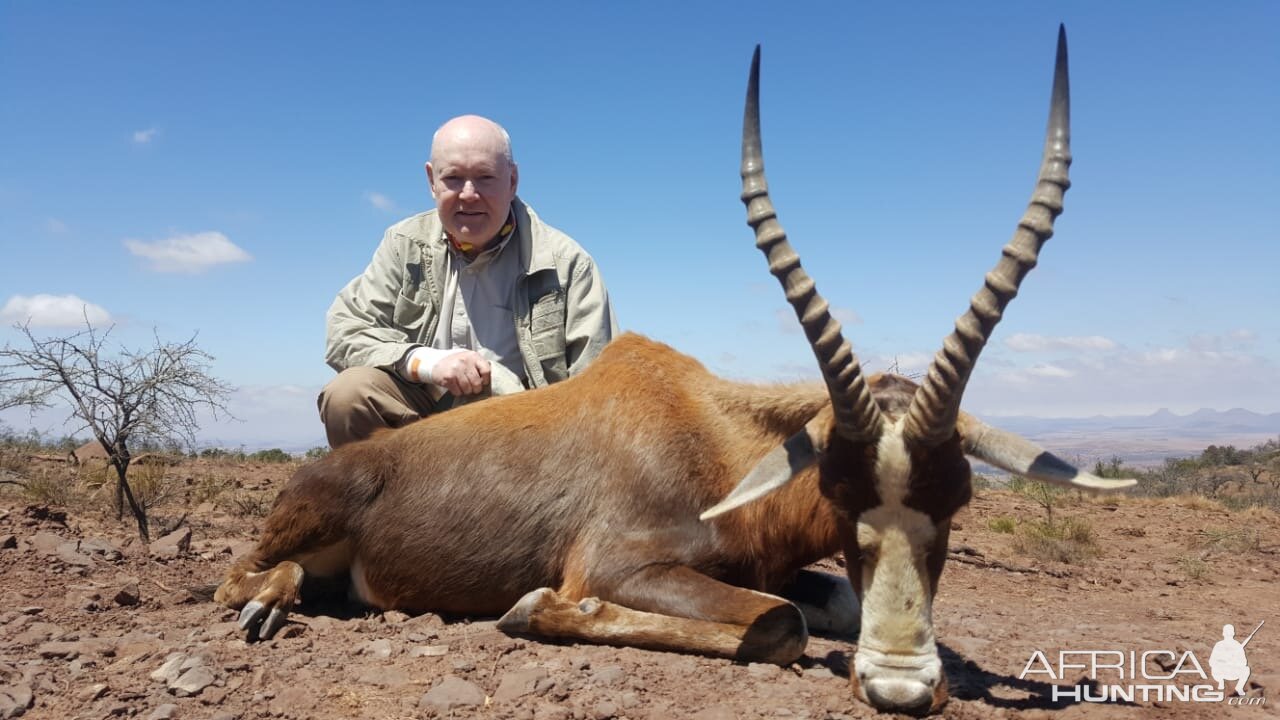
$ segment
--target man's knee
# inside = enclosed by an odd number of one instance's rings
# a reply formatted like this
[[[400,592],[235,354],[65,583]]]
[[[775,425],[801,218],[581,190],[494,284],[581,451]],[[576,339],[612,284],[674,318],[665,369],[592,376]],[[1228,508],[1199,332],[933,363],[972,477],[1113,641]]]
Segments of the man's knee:
[[[354,367],[343,370],[324,387],[318,399],[318,409],[332,447],[366,437],[379,428],[402,426],[424,414],[412,399],[405,397],[405,392],[387,371],[371,367]]]

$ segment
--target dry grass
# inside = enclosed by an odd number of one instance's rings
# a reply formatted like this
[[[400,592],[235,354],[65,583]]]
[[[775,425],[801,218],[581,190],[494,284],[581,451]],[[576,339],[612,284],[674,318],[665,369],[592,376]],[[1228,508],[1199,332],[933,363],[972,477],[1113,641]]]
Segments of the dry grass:
[[[1199,580],[1208,574],[1210,567],[1207,562],[1199,557],[1190,555],[1182,555],[1177,560],[1177,564],[1191,580]]]
[[[1236,554],[1248,554],[1260,552],[1262,545],[1262,534],[1256,527],[1245,527],[1234,529],[1221,529],[1211,528],[1198,531],[1196,545],[1201,548],[1212,551],[1221,551]]]
[[[1099,548],[1094,538],[1092,527],[1086,520],[1067,516],[1052,523],[1037,520],[1023,523],[1017,527],[1014,540],[1015,551],[1040,560],[1076,564],[1090,559],[1099,555]]]
[[[1017,526],[1017,520],[1008,516],[999,516],[988,521],[988,527],[994,532],[1002,534],[1013,534]]]

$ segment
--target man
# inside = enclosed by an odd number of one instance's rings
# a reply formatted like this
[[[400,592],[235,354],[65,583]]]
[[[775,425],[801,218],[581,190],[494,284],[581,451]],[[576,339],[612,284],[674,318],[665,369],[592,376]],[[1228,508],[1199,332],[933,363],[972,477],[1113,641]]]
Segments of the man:
[[[340,373],[323,390],[317,403],[332,448],[365,437],[380,427],[398,427],[467,399],[545,386],[578,373],[618,331],[604,284],[592,258],[568,236],[545,223],[516,196],[518,173],[506,131],[487,118],[470,115],[451,119],[435,133],[426,172],[436,209],[406,219],[388,228],[368,268],[341,291],[328,311],[326,361]]]

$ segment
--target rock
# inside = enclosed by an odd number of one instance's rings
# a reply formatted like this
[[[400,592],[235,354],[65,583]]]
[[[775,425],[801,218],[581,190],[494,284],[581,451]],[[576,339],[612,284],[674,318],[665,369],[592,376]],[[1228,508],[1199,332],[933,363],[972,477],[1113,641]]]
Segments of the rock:
[[[50,532],[40,531],[31,536],[28,541],[33,551],[42,556],[51,557],[56,557],[60,546],[67,541],[61,536]]]
[[[3,535],[0,535],[0,549],[17,549],[17,539],[15,535],[11,534],[7,534]]]
[[[782,668],[778,665],[766,663],[750,663],[748,667],[748,674],[757,678],[771,678],[776,677],[781,674]]]
[[[80,543],[75,541],[61,543],[57,548],[55,555],[58,559],[68,565],[78,567],[91,567],[94,561],[86,554],[79,551]]]
[[[367,669],[357,677],[357,682],[384,688],[400,688],[409,684],[410,678],[405,671],[395,667],[378,667]]]
[[[39,606],[29,606],[21,608],[19,612],[24,615],[38,615],[44,612],[44,608]]]
[[[737,720],[738,715],[727,705],[721,704],[708,707],[690,716],[690,720]]]
[[[419,708],[440,711],[447,711],[462,707],[476,707],[483,706],[485,699],[485,693],[476,685],[456,676],[446,676],[442,681],[422,696],[418,704]]]
[[[389,639],[379,639],[362,643],[357,646],[357,652],[375,657],[384,659],[389,658],[394,654],[394,650]]]
[[[112,598],[112,601],[119,606],[132,606],[137,605],[140,601],[140,591],[138,581],[130,579],[118,588]]]
[[[405,613],[392,610],[383,613],[383,620],[389,624],[398,625],[406,623],[411,618]]]
[[[207,667],[201,665],[185,671],[176,681],[169,684],[170,690],[180,697],[185,697],[198,695],[207,687],[213,684],[217,680],[212,671]]]
[[[34,704],[34,695],[30,686],[25,684],[17,684],[15,685],[0,685],[0,719],[6,720],[22,716]]]
[[[475,663],[468,659],[460,658],[452,661],[452,667],[455,672],[466,673],[474,671],[476,667]]]
[[[56,658],[73,659],[79,656],[84,649],[80,642],[67,642],[46,642],[38,647],[37,652],[42,658],[51,659]]]
[[[187,656],[181,653],[172,653],[166,659],[159,669],[150,674],[150,679],[168,684],[177,680],[182,672],[181,665],[187,660]]]
[[[176,704],[168,703],[157,706],[147,718],[147,720],[173,720],[177,715],[179,709]]]
[[[608,700],[604,700],[597,703],[592,709],[592,716],[597,720],[610,720],[618,715],[618,706],[613,702]]]
[[[803,675],[806,679],[813,680],[826,680],[833,679],[837,677],[829,668],[823,667],[812,667],[804,670]]]
[[[79,547],[80,552],[85,553],[91,556],[99,556],[103,559],[110,562],[115,562],[121,560],[123,555],[119,548],[109,541],[101,538],[89,538],[80,542]]]
[[[592,674],[592,679],[595,684],[605,686],[613,686],[621,683],[627,674],[625,669],[621,666],[615,665],[601,667]]]
[[[507,673],[503,677],[493,697],[493,701],[502,703],[509,702],[536,692],[540,683],[548,678],[547,669],[535,667]]]
[[[429,646],[417,646],[411,649],[410,654],[411,657],[439,657],[449,654],[449,645],[431,645]]]
[[[192,532],[191,527],[182,527],[151,543],[149,547],[150,556],[157,559],[171,559],[179,557],[187,553],[190,547]]]
[[[97,683],[84,689],[81,694],[81,698],[86,702],[93,702],[104,696],[109,691],[109,685],[102,683]]]
[[[64,603],[66,607],[91,612],[101,609],[103,599],[100,592],[92,588],[86,588],[76,587],[68,590],[65,596]]]

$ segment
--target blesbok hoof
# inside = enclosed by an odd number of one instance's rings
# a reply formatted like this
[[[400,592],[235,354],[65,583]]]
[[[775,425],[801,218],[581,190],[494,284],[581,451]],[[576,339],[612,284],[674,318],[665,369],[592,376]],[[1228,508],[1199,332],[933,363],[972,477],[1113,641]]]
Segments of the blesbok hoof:
[[[270,608],[264,604],[255,600],[247,603],[240,613],[238,621],[240,629],[247,631],[247,639],[270,640],[284,623],[287,614],[278,607]]]
[[[497,621],[497,629],[510,634],[527,633],[531,631],[533,616],[539,611],[555,604],[559,599],[555,591],[550,588],[544,587],[530,592],[525,595],[506,613]]]

